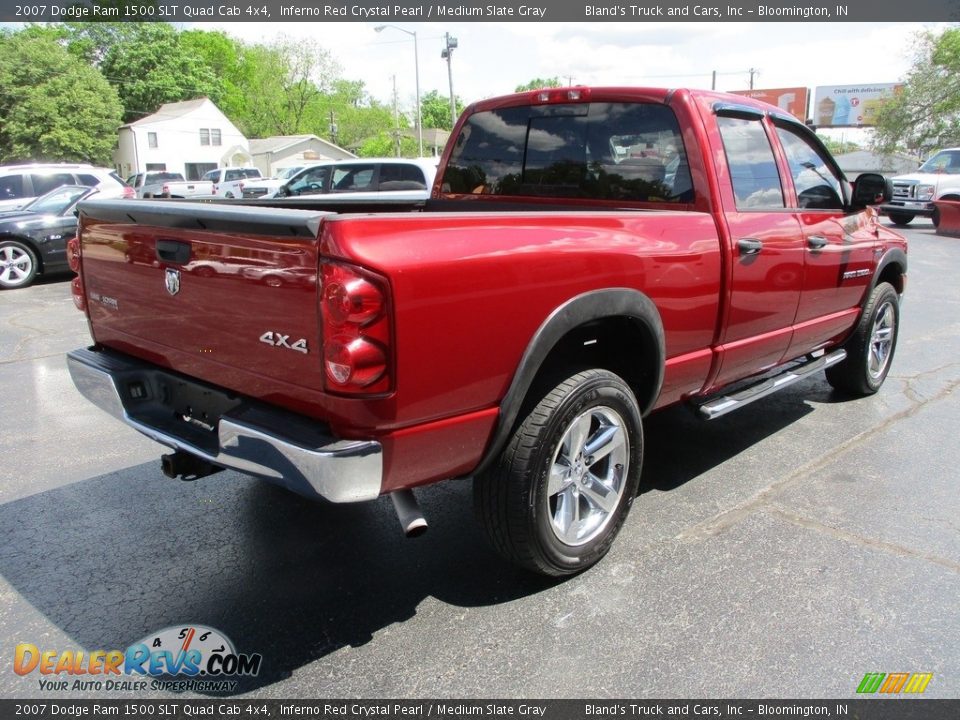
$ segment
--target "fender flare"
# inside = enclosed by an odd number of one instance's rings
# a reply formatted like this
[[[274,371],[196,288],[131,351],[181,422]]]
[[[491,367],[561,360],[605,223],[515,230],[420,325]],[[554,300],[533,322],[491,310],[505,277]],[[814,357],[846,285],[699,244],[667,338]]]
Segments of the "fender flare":
[[[895,263],[901,266],[904,276],[907,271],[907,255],[900,247],[895,247],[888,250],[880,259],[874,271],[870,288],[871,292],[878,284],[881,276],[886,268],[890,265]],[[865,305],[869,297],[869,292],[865,294],[862,305]]]
[[[528,344],[508,389],[500,404],[500,416],[490,442],[480,462],[471,475],[479,474],[489,468],[507,443],[522,406],[537,374],[552,351],[569,332],[589,322],[609,318],[627,318],[633,320],[645,331],[657,354],[652,388],[648,398],[638,398],[644,416],[651,410],[660,392],[664,374],[664,361],[666,356],[664,331],[659,312],[651,299],[637,290],[626,288],[612,288],[588,292],[572,298],[554,310],[539,327]]]

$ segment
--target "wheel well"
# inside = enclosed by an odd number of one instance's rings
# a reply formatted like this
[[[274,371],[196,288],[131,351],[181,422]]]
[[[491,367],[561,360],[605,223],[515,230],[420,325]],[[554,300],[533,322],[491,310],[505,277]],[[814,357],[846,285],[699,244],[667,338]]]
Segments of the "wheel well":
[[[602,368],[619,375],[632,389],[642,413],[646,414],[652,407],[659,389],[658,368],[663,359],[659,357],[658,346],[651,332],[644,323],[629,317],[607,317],[588,322],[571,330],[559,340],[551,350],[538,370],[527,397],[539,397],[539,393],[548,392],[556,384],[559,373],[566,376],[585,369]]]
[[[44,265],[42,256],[38,247],[31,239],[18,236],[0,236],[0,242],[9,241],[15,241],[27,246],[32,250],[37,266],[37,272],[42,273],[44,269]]]
[[[877,279],[877,284],[883,282],[887,282],[892,285],[899,295],[904,292],[904,284],[903,269],[897,262],[892,262],[884,267]]]
[[[956,193],[953,193],[942,196],[939,200],[944,200],[953,201],[960,200],[960,195],[954,194]]]

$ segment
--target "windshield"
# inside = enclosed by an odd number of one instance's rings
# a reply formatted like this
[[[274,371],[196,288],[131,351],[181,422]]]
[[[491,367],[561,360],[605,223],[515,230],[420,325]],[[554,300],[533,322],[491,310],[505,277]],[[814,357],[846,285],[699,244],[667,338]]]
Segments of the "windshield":
[[[91,192],[91,188],[83,186],[61,186],[28,204],[24,209],[32,213],[43,214],[53,214],[58,215],[63,213],[86,194]]]
[[[960,174],[960,150],[952,150],[938,153],[928,160],[920,167],[919,172],[932,173]]]

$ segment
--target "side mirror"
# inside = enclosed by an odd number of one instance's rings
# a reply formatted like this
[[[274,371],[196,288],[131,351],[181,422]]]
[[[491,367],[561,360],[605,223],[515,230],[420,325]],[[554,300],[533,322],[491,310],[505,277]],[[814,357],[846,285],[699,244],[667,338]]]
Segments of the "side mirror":
[[[864,173],[857,178],[853,185],[852,199],[851,204],[853,210],[859,210],[871,205],[881,204],[893,199],[893,189],[892,180],[886,178],[879,174],[871,173]]]

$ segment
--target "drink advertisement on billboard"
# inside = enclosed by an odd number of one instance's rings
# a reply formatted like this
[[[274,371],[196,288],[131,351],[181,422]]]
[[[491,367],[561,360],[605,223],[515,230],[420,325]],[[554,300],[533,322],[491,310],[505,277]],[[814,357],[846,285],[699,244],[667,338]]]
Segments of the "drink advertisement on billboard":
[[[817,127],[823,128],[834,127],[861,127],[874,125],[877,111],[902,88],[902,84],[892,83],[882,83],[869,85],[823,86],[815,89],[813,124]]]
[[[741,95],[762,101],[778,107],[793,115],[802,121],[806,121],[807,115],[809,92],[806,87],[790,87],[792,88],[758,89],[732,91],[732,94]]]

